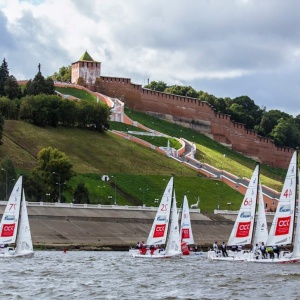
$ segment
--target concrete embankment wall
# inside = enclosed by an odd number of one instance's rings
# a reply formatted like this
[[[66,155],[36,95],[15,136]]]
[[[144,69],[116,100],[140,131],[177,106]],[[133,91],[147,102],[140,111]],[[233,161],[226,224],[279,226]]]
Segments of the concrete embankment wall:
[[[156,212],[152,211],[137,210],[105,209],[74,208],[56,207],[28,206],[28,212],[33,242],[36,247],[59,247],[70,246],[90,249],[94,247],[99,248],[107,247],[115,249],[128,249],[129,246],[134,246],[139,241],[146,241]],[[215,221],[200,213],[191,213],[192,226],[195,242],[200,247],[210,245],[216,240],[221,241],[227,241],[233,225],[233,221],[229,220],[221,221]],[[2,215],[5,206],[0,206],[0,214]]]

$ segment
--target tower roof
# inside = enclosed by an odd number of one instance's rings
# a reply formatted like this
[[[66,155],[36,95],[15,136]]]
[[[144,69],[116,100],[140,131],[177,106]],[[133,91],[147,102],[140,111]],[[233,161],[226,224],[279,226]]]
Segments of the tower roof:
[[[92,57],[91,57],[87,51],[85,51],[85,52],[81,57],[79,60],[80,61],[94,61]]]

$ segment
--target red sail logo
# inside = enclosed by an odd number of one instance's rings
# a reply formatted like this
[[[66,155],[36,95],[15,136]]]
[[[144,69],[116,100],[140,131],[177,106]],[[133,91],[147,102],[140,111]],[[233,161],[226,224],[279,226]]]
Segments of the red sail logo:
[[[250,229],[251,223],[252,222],[239,222],[237,230],[236,237],[245,237],[249,236]]]
[[[186,229],[182,229],[182,239],[189,239],[190,237],[189,228],[184,228]]]
[[[160,225],[156,225],[154,232],[154,238],[163,237],[164,235],[165,230],[166,226],[166,224],[162,224]]]
[[[1,236],[2,237],[9,237],[13,236],[15,227],[15,224],[4,224],[2,229]]]
[[[289,233],[290,223],[291,216],[288,217],[278,218],[276,226],[275,235],[275,236],[280,235],[284,235]]]

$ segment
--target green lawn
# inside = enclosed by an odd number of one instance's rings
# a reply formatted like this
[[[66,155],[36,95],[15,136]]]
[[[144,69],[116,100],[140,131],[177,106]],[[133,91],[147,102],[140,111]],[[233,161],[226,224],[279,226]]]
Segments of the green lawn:
[[[97,99],[95,96],[89,93],[84,90],[74,88],[70,87],[61,87],[55,86],[55,90],[56,90],[61,93],[65,95],[70,95],[80,99],[85,100],[96,101]]]

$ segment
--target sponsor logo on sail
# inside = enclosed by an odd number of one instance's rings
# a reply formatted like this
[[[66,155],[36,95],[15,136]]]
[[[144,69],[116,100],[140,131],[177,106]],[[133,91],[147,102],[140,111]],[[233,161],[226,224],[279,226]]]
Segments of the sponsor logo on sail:
[[[183,229],[182,230],[182,239],[186,239],[190,238],[190,233],[189,228],[185,228]]]
[[[14,220],[15,218],[15,216],[13,215],[6,215],[4,219],[5,220]]]
[[[290,209],[290,205],[282,205],[281,207],[280,205],[279,211],[282,212],[288,212],[292,209]]]
[[[153,238],[154,236],[154,238],[163,237],[165,232],[166,226],[166,224],[157,224],[155,227]]]
[[[291,216],[287,216],[289,217],[278,218],[276,226],[275,235],[275,236],[280,235],[284,235],[289,233],[290,225]]]
[[[250,229],[251,225],[251,221],[249,222],[239,222],[236,234],[236,237],[245,237],[249,236]]]
[[[242,212],[240,216],[242,218],[250,218],[251,216],[251,212]]]
[[[13,236],[15,227],[15,224],[4,224],[2,228],[1,237],[9,237]]]
[[[157,221],[162,221],[160,222],[165,221],[166,221],[166,216],[158,216],[157,219]]]

